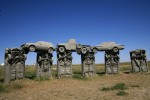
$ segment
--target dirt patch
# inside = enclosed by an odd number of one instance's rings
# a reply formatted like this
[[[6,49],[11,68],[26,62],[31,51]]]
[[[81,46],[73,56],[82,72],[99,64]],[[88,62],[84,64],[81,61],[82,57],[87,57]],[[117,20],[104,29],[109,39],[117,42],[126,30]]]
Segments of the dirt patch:
[[[150,84],[149,86],[150,80],[150,75],[148,74],[129,74],[119,73],[121,74],[113,75],[107,75],[97,76],[93,78],[89,78],[85,80],[79,80],[71,78],[56,79],[52,79],[40,82],[33,80],[27,79],[21,80],[17,80],[18,83],[19,81],[22,85],[23,83],[23,88],[15,90],[11,90],[10,92],[6,92],[0,93],[0,100],[47,100],[121,100],[119,99],[124,100],[150,100]],[[109,92],[99,90],[102,89],[104,87],[110,87],[118,83],[123,83],[127,85],[128,87],[129,88],[125,90],[125,93],[128,93],[128,95],[121,96],[115,95],[119,92],[117,91],[109,91]]]

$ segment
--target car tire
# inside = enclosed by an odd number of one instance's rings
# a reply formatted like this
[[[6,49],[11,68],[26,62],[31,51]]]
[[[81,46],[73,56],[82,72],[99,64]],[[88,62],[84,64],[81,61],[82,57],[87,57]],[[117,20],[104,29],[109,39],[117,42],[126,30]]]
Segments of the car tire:
[[[81,44],[77,44],[77,49],[81,49],[82,45]]]
[[[61,47],[58,48],[59,52],[61,52],[61,53],[65,52],[65,48],[61,46]]]
[[[5,49],[5,54],[8,54],[9,53],[9,49],[7,49],[9,48]]]
[[[7,54],[6,57],[6,61],[10,61],[12,59],[12,55],[11,54]]]
[[[114,47],[113,49],[113,53],[114,51],[115,53],[119,51],[120,50],[116,47]]]
[[[136,57],[135,53],[134,52],[131,56],[132,59],[135,59]]]
[[[41,62],[42,61],[42,57],[40,56],[39,55],[38,62]]]
[[[53,53],[53,48],[50,47],[48,50],[48,53]]]
[[[94,55],[95,54],[96,54],[98,50],[95,48],[93,48]]]
[[[109,58],[112,56],[106,54],[105,56],[107,60]]]
[[[29,48],[30,51],[33,52],[35,51],[35,46],[31,45]]]
[[[87,49],[86,48],[82,48],[81,51],[84,55],[85,54],[87,53]]]

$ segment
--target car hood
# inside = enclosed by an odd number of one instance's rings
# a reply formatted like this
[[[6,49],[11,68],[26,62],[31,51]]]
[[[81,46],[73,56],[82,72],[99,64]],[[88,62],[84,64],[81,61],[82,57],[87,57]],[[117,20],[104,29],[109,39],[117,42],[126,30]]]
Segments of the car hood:
[[[108,47],[113,46],[122,46],[119,44],[114,43],[116,42],[104,42],[99,45],[98,46]]]
[[[38,41],[40,42],[32,43],[26,43],[20,46],[29,45],[35,45],[42,44],[42,46],[44,46],[53,47],[54,49],[54,45],[51,43],[43,41]]]

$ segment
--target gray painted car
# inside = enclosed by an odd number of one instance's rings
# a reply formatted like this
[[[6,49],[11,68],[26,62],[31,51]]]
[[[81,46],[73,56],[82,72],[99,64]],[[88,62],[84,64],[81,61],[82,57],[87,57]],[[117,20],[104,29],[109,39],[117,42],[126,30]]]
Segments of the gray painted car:
[[[138,49],[130,51],[130,54],[131,58],[139,58],[146,57],[146,51],[143,49]]]
[[[114,42],[104,42],[99,45],[94,47],[93,46],[93,50],[94,52],[101,51],[106,51],[113,50],[114,52],[118,52],[119,50],[123,50],[124,49],[124,45],[117,44]]]
[[[43,41],[39,41],[35,43],[26,43],[22,45],[21,44],[21,49],[25,51],[27,54],[29,51],[34,52],[44,52],[53,53],[54,49],[54,48],[53,44],[48,42]]]
[[[61,43],[57,45],[57,50],[62,53],[66,51],[66,50],[69,51],[76,51],[76,40],[74,39],[69,39],[67,43]]]

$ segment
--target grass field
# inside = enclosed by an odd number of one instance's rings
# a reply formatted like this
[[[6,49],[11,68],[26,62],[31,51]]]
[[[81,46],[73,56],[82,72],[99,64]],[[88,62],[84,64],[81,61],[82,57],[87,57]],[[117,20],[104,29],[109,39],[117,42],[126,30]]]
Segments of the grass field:
[[[119,74],[111,75],[107,75],[103,74],[104,72],[104,65],[102,64],[96,65],[96,68],[97,74],[95,77],[85,78],[81,77],[81,66],[79,65],[74,65],[73,68],[74,77],[72,78],[66,78],[58,79],[54,76],[56,76],[56,67],[54,64],[53,69],[54,67],[53,74],[53,78],[45,79],[38,79],[35,77],[36,73],[36,68],[31,66],[26,67],[26,75],[25,73],[26,78],[21,80],[11,81],[11,84],[6,86],[3,83],[3,79],[4,69],[1,65],[0,68],[0,100],[150,100],[150,73],[123,73],[126,72],[130,72],[131,67],[130,63],[121,63],[120,68],[120,72]],[[149,65],[150,67],[150,62]]]

